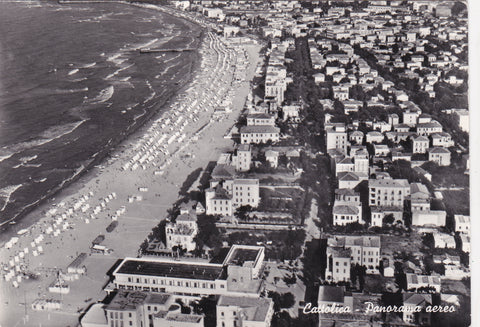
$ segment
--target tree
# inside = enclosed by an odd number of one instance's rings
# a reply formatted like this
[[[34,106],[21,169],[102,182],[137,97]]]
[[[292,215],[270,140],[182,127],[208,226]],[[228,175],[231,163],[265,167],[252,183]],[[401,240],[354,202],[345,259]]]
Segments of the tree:
[[[203,297],[198,301],[194,302],[192,306],[193,308],[194,313],[198,314],[202,314],[205,316],[204,321],[204,326],[207,327],[215,327],[216,325],[216,299],[213,297]]]
[[[273,291],[269,291],[268,293],[268,297],[273,299],[274,304],[274,308],[275,312],[279,312],[281,308],[291,308],[295,303],[295,296],[291,293],[290,292],[281,294]]]
[[[395,220],[394,216],[392,215],[394,214],[387,214],[389,215],[385,215],[383,219],[383,224],[393,224],[393,223]]]

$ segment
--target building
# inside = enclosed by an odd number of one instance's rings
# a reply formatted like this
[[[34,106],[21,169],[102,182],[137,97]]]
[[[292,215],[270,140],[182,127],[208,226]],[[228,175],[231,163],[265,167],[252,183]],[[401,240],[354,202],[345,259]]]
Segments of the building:
[[[351,259],[352,252],[350,248],[332,247],[328,246],[327,249],[327,266],[325,276],[326,280],[329,281],[337,282],[346,281],[344,282],[350,281]]]
[[[113,272],[114,279],[110,288],[131,291],[145,291],[155,293],[167,293],[174,294],[187,303],[204,296],[215,295],[223,295],[240,296],[254,298],[258,297],[263,288],[263,282],[258,276],[263,266],[264,256],[264,248],[259,246],[252,246],[232,245],[223,263],[211,263],[195,261],[185,261],[168,258],[125,258]]]
[[[326,144],[327,150],[336,149],[340,151],[345,154],[347,153],[347,145],[348,143],[347,138],[347,134],[345,124],[326,124],[325,128],[326,138]]]
[[[403,117],[403,124],[410,126],[408,127],[412,127],[416,126],[418,117],[420,116],[421,112],[422,111],[412,110],[406,110],[408,111],[404,111],[402,115]]]
[[[237,171],[245,172],[249,170],[250,170],[252,160],[251,149],[251,145],[249,144],[239,144],[236,151],[236,155],[232,158]]]
[[[407,281],[407,290],[416,290],[419,288],[427,287],[431,287],[434,288],[437,293],[441,293],[441,280],[440,278],[436,276],[424,275],[419,275],[411,273],[407,273],[406,275]]]
[[[433,234],[434,240],[434,244],[435,248],[443,248],[441,249],[448,248],[455,248],[456,246],[455,240],[453,236],[448,234],[442,233],[435,233]]]
[[[276,151],[272,150],[269,150],[265,151],[265,158],[272,168],[277,168],[278,166],[278,161],[279,153]]]
[[[438,121],[432,120],[432,121],[424,123],[418,123],[416,126],[416,131],[418,135],[423,135],[423,136],[427,135],[427,136],[435,133],[439,133],[443,132],[443,130],[442,126]]]
[[[265,100],[273,99],[271,100],[278,105],[282,104],[284,100],[284,94],[287,88],[286,77],[286,70],[283,65],[271,64],[272,56],[274,60],[275,58],[271,53],[269,65],[267,67],[265,83]]]
[[[435,7],[435,13],[436,17],[450,17],[452,14],[451,10],[451,6],[448,4],[440,4]]]
[[[403,223],[403,208],[399,207],[375,206],[371,208],[371,226],[382,227],[383,225],[384,218],[389,215],[392,215],[394,219],[392,223],[396,223],[399,221]]]
[[[468,235],[462,234],[460,235],[461,243],[461,247],[462,251],[466,253],[470,253],[471,251],[471,245],[470,236]]]
[[[420,183],[411,183],[410,188],[410,206],[412,212],[417,211],[430,211],[430,194],[426,186]]]
[[[380,254],[381,242],[379,236],[345,236],[335,235],[327,239],[327,243],[328,245],[327,252],[329,248],[340,250],[350,250],[350,256],[347,258],[351,259],[351,264],[358,264],[367,268],[367,274],[378,274],[378,268],[380,260]],[[341,254],[346,254],[346,252]]]
[[[122,326],[129,326],[136,327],[149,326],[158,327],[162,326],[177,327],[203,327],[204,316],[195,314],[185,314],[181,313],[181,306],[175,302],[175,296],[163,293],[152,293],[140,291],[133,291],[119,290],[113,297],[108,304],[96,304],[90,308],[82,318],[80,324],[83,327],[99,327]]]
[[[254,144],[267,143],[268,141],[277,142],[279,139],[280,133],[280,129],[276,127],[272,126],[252,125],[254,126],[243,126],[240,131],[241,141],[242,144]]]
[[[369,206],[390,206],[403,207],[405,198],[410,195],[410,185],[406,179],[369,179]]]
[[[443,133],[435,133],[430,135],[431,140],[432,138],[432,143],[433,147],[449,147],[454,146],[454,142],[452,139],[450,134],[445,132],[441,132]]]
[[[247,114],[247,126],[275,126],[275,118],[273,115],[265,113],[255,113],[251,114]]]
[[[243,326],[260,327],[269,327],[274,312],[273,305],[273,300],[269,298],[263,298],[253,299],[249,298],[228,296],[222,295],[218,300],[216,309],[217,327],[239,327]]]
[[[337,226],[343,226],[352,223],[359,223],[363,224],[364,222],[362,218],[361,206],[347,205],[337,205],[333,207],[333,224]]]
[[[429,227],[427,226],[440,227],[445,226],[446,220],[446,212],[443,210],[430,210],[426,211],[416,211],[412,212],[412,226],[418,226]]]
[[[349,307],[351,310],[353,307],[353,297],[351,292],[347,292],[343,286],[319,285],[318,302],[318,307],[337,307],[335,308]]]
[[[354,172],[359,173],[366,174],[368,177],[370,167],[369,164],[369,155],[367,150],[365,149],[360,149],[358,150],[353,152]],[[351,150],[351,154],[352,156],[352,152]]]
[[[349,172],[342,172],[338,174],[338,188],[343,189],[343,188],[352,189],[356,187],[358,185],[363,181],[368,179],[368,174],[363,173]]]
[[[181,214],[176,218],[175,222],[171,222],[167,223],[165,228],[166,238],[166,246],[168,249],[172,249],[175,247],[180,247],[188,251],[193,251],[196,246],[196,242],[193,240],[198,233],[197,216],[195,212]]]
[[[299,113],[300,109],[300,106],[296,105],[286,105],[282,107],[283,119],[284,121],[289,120],[292,122],[298,122],[300,119]]]
[[[426,326],[430,326],[431,322],[431,313],[426,311],[427,306],[431,306],[433,302],[432,301],[432,294],[407,293],[402,293],[404,309],[403,314],[403,321],[407,323],[412,324]],[[417,308],[421,308],[421,312],[415,312],[420,310]]]
[[[413,137],[412,143],[413,153],[426,153],[429,147],[430,142],[428,138],[424,136],[419,136],[414,138]]]
[[[350,189],[337,189],[335,192],[335,201],[333,209],[333,224],[343,226],[347,224],[356,222],[363,224],[364,222],[362,218],[362,206],[360,200],[360,194]]]
[[[360,131],[355,131],[351,133],[350,133],[349,137],[349,141],[355,144],[361,145],[363,143],[364,133]]]
[[[339,161],[335,163],[335,171],[337,177],[339,173],[346,172],[353,172],[355,167],[355,166],[351,158],[347,157],[344,158]]]
[[[456,116],[457,116],[458,122],[458,124],[461,130],[468,133],[470,124],[469,121],[469,113],[467,109],[456,109],[453,111]]]
[[[221,185],[217,185],[216,187],[205,190],[206,214],[211,215],[232,216],[233,214],[232,197]]]
[[[430,148],[428,151],[428,160],[436,163],[440,166],[449,166],[451,163],[451,154],[449,150],[445,148],[439,147],[433,147],[435,148]]]
[[[371,131],[366,134],[366,142],[369,143],[379,143],[383,142],[384,138],[384,135],[381,133],[377,131]]]
[[[454,215],[455,227],[455,232],[470,234],[470,216],[462,215]]]

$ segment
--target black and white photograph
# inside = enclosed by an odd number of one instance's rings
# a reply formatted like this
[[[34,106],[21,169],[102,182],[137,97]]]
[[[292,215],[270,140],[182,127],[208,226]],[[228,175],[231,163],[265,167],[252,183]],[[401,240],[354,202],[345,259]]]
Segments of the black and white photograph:
[[[469,110],[478,106],[480,38],[480,3],[464,0],[0,0],[0,327],[459,327],[480,326],[479,299],[471,292],[480,287],[474,278],[479,259],[472,234],[480,234],[480,226],[469,218],[480,208],[474,180],[478,155],[474,145],[480,142]]]

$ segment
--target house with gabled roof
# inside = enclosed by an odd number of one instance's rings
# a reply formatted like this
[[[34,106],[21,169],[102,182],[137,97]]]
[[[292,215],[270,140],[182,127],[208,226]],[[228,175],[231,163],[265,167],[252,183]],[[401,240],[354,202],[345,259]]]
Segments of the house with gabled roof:
[[[445,148],[439,147],[433,147],[435,148],[430,148],[428,151],[428,160],[434,162],[440,166],[449,166],[451,163],[451,154],[449,150]]]

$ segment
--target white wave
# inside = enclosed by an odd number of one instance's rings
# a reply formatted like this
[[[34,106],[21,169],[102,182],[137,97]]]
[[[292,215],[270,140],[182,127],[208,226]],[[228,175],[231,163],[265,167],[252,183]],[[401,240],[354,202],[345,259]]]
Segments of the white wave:
[[[121,53],[117,53],[107,58],[107,61],[112,62],[117,65],[120,65],[129,59],[125,58],[121,58],[123,54]]]
[[[35,160],[38,156],[36,155],[32,155],[34,156],[28,156],[20,158],[19,161],[23,162],[21,163],[26,163],[30,161]]]
[[[3,211],[8,204],[10,200],[11,195],[19,188],[23,185],[21,184],[17,184],[19,185],[10,185],[1,189],[0,190],[0,199],[4,201],[3,205],[0,209],[0,211]]]
[[[164,63],[167,63],[171,61],[176,59],[181,56],[181,53],[180,53],[175,56],[171,58],[164,61]]]
[[[137,48],[145,48],[150,46],[156,43],[160,39],[156,38],[154,39],[149,41],[143,44],[138,45]]]
[[[80,69],[74,69],[69,72],[68,73],[69,76],[76,74],[79,70]]]
[[[107,80],[112,78],[113,77],[117,75],[121,72],[132,67],[133,66],[135,65],[133,64],[126,66],[117,70],[111,74],[110,74],[104,79],[108,79]]]
[[[143,105],[144,104],[150,101],[155,97],[156,93],[157,92],[152,92],[149,97],[148,97],[143,101]]]
[[[0,154],[0,162],[1,162],[11,157],[14,153],[12,152],[13,153]]]
[[[80,78],[76,79],[70,81],[72,82],[80,82],[88,79],[86,78],[88,77],[81,77],[83,78]]]
[[[100,91],[99,95],[93,99],[92,100],[93,103],[103,103],[107,101],[113,96],[114,92],[114,87],[115,86],[111,85],[106,88]]]
[[[90,68],[94,67],[97,63],[95,62],[87,64],[86,64],[80,67],[83,68]]]
[[[119,81],[124,82],[128,82],[131,78],[131,76],[130,76],[123,78],[119,79]]]
[[[36,146],[42,145],[64,136],[72,132],[76,129],[87,120],[87,119],[79,121],[59,126],[53,127],[40,134],[40,137],[44,139],[42,140],[38,140]]]
[[[73,89],[58,89],[53,92],[56,94],[66,94],[75,93],[86,92],[88,91],[88,87],[83,87],[85,88]]]

